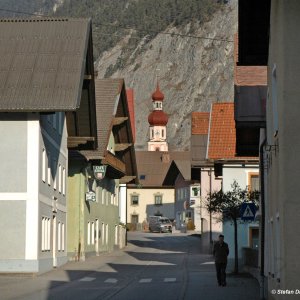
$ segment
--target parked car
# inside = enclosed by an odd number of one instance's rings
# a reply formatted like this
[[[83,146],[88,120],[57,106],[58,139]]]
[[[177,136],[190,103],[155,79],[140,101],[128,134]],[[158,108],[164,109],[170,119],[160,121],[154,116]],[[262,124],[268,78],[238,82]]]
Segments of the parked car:
[[[159,216],[150,216],[149,219],[149,228],[150,232],[172,232],[172,223],[168,218]]]

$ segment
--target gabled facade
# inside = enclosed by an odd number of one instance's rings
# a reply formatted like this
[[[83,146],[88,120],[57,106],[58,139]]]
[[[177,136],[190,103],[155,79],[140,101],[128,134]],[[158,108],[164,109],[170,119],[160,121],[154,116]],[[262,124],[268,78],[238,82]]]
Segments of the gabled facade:
[[[133,228],[144,229],[144,225],[147,224],[149,216],[158,215],[170,218],[171,220],[175,220],[175,191],[174,186],[162,185],[171,164],[172,160],[181,161],[189,160],[190,156],[190,152],[168,151],[170,152],[150,151],[137,151],[136,153],[137,165],[139,177],[139,185],[129,185],[127,192],[127,222],[130,223]]]
[[[95,79],[96,98],[96,117],[97,147],[93,149],[88,149],[79,144],[69,148],[70,157],[69,168],[69,181],[68,206],[70,210],[68,221],[68,255],[70,259],[83,260],[88,256],[95,255],[105,251],[110,251],[117,247],[125,246],[125,228],[120,225],[120,202],[124,201],[120,186],[130,182],[135,183],[137,179],[135,156],[132,131],[124,80],[120,79]]]
[[[235,179],[239,185],[243,189],[247,187],[251,189],[258,189],[259,171],[259,161],[258,157],[242,157],[237,155],[236,150],[236,136],[234,114],[234,103],[229,102],[225,103],[215,103],[211,106],[207,153],[207,159],[214,164],[215,174],[218,178],[222,177],[222,190],[226,192],[231,190],[231,186]],[[243,254],[242,250],[244,247],[249,248],[253,248],[258,251],[258,232],[259,224],[255,220],[254,222],[246,222],[239,224],[238,237],[238,245],[239,265],[243,267]],[[223,232],[231,250],[228,257],[228,271],[233,270],[234,260],[234,236],[233,225],[227,221],[223,221]]]
[[[222,224],[219,220],[219,214],[210,214],[207,210],[205,205],[207,200],[206,200],[210,193],[221,189],[222,180],[214,176],[214,163],[207,160],[208,139],[209,135],[210,113],[208,112],[193,112],[192,115],[191,142],[191,178],[193,183],[200,184],[200,204],[195,206],[195,223],[196,229],[201,231],[202,238],[209,249],[212,241],[217,239],[221,231],[222,233]],[[198,223],[200,218],[200,224]]]
[[[0,133],[3,146],[0,151],[1,157],[0,213],[2,221],[0,237],[3,242],[0,247],[0,272],[25,273],[41,273],[67,262],[66,246],[67,226],[67,172],[68,168],[67,131],[65,112],[77,110],[81,105],[84,78],[88,75],[88,65],[91,61],[91,21],[83,19],[40,19],[10,19],[0,20],[1,55],[0,120]]]
[[[172,161],[164,180],[163,185],[170,186],[174,186],[175,192],[175,202],[174,206],[175,212],[175,228],[179,230],[181,229],[183,225],[187,225],[189,221],[193,223],[190,225],[195,224],[195,216],[194,207],[200,205],[200,185],[193,185],[191,181],[191,168],[190,159],[185,161]],[[192,185],[195,188],[192,191]],[[192,200],[191,198],[192,194],[194,196]],[[198,231],[201,228],[197,228]]]

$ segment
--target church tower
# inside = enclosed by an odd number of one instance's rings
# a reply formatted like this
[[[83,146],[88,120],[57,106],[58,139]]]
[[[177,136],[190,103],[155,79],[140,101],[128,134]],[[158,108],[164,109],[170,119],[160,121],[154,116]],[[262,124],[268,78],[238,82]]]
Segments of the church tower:
[[[150,126],[149,131],[150,129],[150,138],[148,144],[148,151],[168,151],[168,144],[166,140],[167,137],[166,126],[168,122],[168,116],[164,113],[162,104],[164,99],[164,94],[160,91],[158,82],[157,84],[156,91],[152,95],[153,111],[149,114],[148,119]]]

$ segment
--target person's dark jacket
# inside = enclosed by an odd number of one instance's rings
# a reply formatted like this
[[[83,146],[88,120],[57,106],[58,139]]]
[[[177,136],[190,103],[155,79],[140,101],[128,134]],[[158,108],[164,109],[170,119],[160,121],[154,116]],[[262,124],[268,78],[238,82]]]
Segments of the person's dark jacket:
[[[219,241],[214,244],[213,253],[213,254],[215,258],[215,262],[218,263],[227,263],[227,257],[229,253],[229,249],[228,244],[224,242],[222,243],[220,243]]]

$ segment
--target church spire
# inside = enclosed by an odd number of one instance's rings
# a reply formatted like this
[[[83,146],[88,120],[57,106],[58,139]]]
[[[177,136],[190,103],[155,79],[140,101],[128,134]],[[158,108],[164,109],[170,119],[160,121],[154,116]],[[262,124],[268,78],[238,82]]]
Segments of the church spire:
[[[152,93],[153,111],[149,114],[148,119],[150,126],[150,139],[148,143],[148,151],[168,151],[168,145],[166,141],[166,126],[168,122],[168,116],[164,113],[162,103],[164,99],[164,95],[161,91],[159,87],[159,82],[157,82],[156,90]]]

